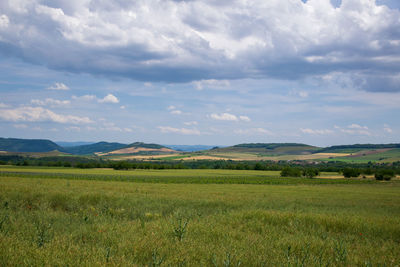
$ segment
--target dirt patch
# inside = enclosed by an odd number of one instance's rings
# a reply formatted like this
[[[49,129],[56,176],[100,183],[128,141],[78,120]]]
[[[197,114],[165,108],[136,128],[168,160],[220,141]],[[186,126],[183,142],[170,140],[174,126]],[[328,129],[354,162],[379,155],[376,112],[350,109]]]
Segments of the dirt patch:
[[[150,148],[134,147],[131,147],[122,149],[112,151],[106,154],[112,155],[117,154],[130,154],[142,152],[158,152],[167,153],[171,153],[175,152],[174,150],[167,148],[156,149]]]
[[[393,148],[387,148],[383,149],[369,150],[365,150],[355,153],[357,154],[349,155],[349,157],[361,157],[363,156],[376,154],[388,151],[392,149]]]

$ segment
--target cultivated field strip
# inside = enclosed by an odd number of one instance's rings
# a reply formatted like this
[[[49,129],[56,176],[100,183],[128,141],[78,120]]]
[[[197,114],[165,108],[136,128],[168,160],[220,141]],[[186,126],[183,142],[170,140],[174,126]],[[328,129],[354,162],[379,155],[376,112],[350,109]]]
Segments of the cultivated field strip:
[[[285,178],[279,177],[279,172],[271,171],[247,171],[225,170],[145,170],[123,171],[118,171],[106,169],[98,170],[86,170],[66,168],[22,168],[0,168],[0,177],[40,178],[51,179],[91,180],[136,182],[157,183],[216,184],[288,184],[361,184],[379,183],[372,179],[325,179],[317,178],[311,179],[294,177],[292,178]]]

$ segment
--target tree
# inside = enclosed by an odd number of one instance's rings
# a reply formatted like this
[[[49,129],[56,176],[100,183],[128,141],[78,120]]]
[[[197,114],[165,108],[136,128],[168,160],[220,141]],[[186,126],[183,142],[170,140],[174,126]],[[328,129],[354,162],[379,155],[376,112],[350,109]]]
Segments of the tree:
[[[281,171],[280,176],[283,177],[300,177],[301,175],[302,174],[300,169],[299,168],[289,167],[284,167]]]
[[[315,168],[307,168],[303,169],[302,175],[308,178],[313,178],[319,175],[319,170]]]
[[[347,168],[343,169],[342,173],[345,178],[358,177],[361,173],[359,169],[353,168]]]
[[[393,170],[387,169],[380,169],[382,170],[377,170],[375,174],[375,179],[378,180],[384,180],[388,181],[395,177],[395,172]]]

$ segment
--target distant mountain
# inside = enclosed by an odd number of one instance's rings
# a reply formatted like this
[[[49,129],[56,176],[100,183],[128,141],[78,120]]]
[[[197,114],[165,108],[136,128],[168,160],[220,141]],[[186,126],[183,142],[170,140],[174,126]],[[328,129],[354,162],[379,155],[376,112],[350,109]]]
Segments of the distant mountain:
[[[198,145],[165,145],[168,147],[174,150],[185,152],[194,152],[198,151],[207,150],[214,148],[216,146]]]
[[[55,141],[56,144],[62,147],[71,147],[75,146],[90,145],[96,143],[94,142],[85,142],[81,141],[75,142],[69,142],[59,141]]]
[[[245,143],[223,148],[216,148],[212,149],[213,152],[232,153],[251,153],[272,154],[278,155],[285,154],[310,154],[320,149],[317,147],[304,144],[294,143]]]
[[[117,143],[101,142],[100,142],[88,145],[84,145],[69,147],[64,147],[64,150],[68,153],[74,154],[77,155],[85,155],[97,153],[99,152],[104,153],[116,150],[123,148],[127,146],[126,144]]]
[[[65,151],[62,147],[53,142],[49,140],[39,139],[27,139],[7,138],[0,138],[0,151],[17,152],[48,152],[57,150],[58,151]]]

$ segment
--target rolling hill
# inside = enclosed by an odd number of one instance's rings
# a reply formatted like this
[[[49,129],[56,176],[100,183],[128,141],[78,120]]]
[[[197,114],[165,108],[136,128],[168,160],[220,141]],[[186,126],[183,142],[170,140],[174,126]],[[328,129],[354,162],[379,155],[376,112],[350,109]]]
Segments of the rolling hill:
[[[28,139],[6,138],[0,138],[0,151],[15,152],[45,152],[56,151],[54,150],[65,152],[64,148],[49,140],[39,139]]]
[[[104,153],[101,155],[153,155],[166,154],[177,153],[177,151],[176,151],[164,146],[156,144],[149,144],[141,142],[136,142],[116,150],[110,151],[108,153]]]
[[[137,142],[129,144],[102,142],[84,145],[72,146],[67,146],[63,147],[49,140],[35,139],[0,138],[0,151],[2,154],[7,153],[23,153],[39,157],[70,154],[77,155],[93,155],[102,156],[109,159],[164,160],[252,160],[256,161],[263,160],[283,161],[298,160],[325,161],[362,162],[393,162],[400,161],[400,144],[367,144],[339,145],[322,148],[305,144],[297,143],[247,143],[226,147],[216,147],[212,148],[205,146],[205,150],[190,152],[177,151],[166,146],[150,143]]]
[[[304,144],[292,143],[245,143],[223,148],[217,148],[210,150],[214,153],[254,153],[262,155],[270,154],[271,155],[284,155],[282,154],[288,155],[292,154],[296,155],[303,154],[311,154],[320,149],[317,147]]]
[[[85,155],[97,153],[104,153],[123,148],[127,146],[126,144],[117,143],[101,142],[100,142],[88,145],[84,145],[69,147],[65,147],[64,150],[68,153],[74,154],[77,155]]]

